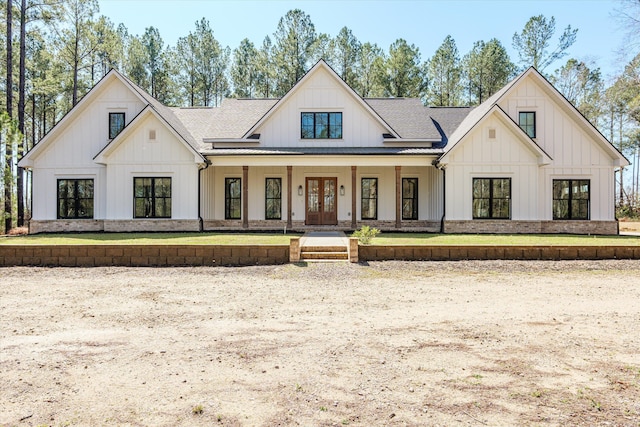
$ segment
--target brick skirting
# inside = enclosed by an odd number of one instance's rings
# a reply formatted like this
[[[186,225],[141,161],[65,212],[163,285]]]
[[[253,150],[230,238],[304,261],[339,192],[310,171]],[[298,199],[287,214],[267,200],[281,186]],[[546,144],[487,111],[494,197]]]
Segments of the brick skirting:
[[[0,245],[0,266],[73,266],[82,267],[105,266],[151,266],[155,267],[174,266],[239,266],[284,264],[289,262],[289,245],[257,245],[253,246],[211,245],[94,245],[90,246],[78,245]]]
[[[595,221],[591,220],[547,221],[505,220],[446,220],[444,223],[444,233],[475,233],[498,234],[555,234],[564,233],[568,234],[601,235],[614,235],[618,234],[618,221]]]
[[[103,266],[151,266],[155,267],[176,266],[235,266],[284,264],[290,262],[289,245],[257,245],[253,246],[211,245],[94,245],[90,246],[72,245],[0,245],[0,266],[75,266],[80,267]],[[359,261],[409,260],[453,261],[458,260],[555,260],[640,259],[640,246],[595,246],[591,247],[573,246],[368,246],[360,245],[358,249]]]
[[[111,220],[81,219],[73,220],[61,219],[59,220],[33,220],[29,221],[29,234],[48,233],[83,232],[100,232],[104,231],[109,232],[195,232],[199,231],[199,220],[159,219],[145,219]]]

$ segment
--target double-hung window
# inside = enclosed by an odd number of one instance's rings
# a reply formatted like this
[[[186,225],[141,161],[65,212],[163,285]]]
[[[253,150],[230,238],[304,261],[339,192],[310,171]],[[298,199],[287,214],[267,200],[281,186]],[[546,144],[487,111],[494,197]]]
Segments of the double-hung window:
[[[281,212],[282,190],[281,192],[282,182],[282,178],[266,178],[265,183],[265,219],[274,219],[278,220],[282,218]]]
[[[114,112],[109,114],[109,139],[113,139],[124,129],[125,125],[125,112]]]
[[[94,217],[94,183],[93,179],[57,179],[57,198],[58,202],[57,219],[89,219]]]
[[[473,219],[510,219],[511,211],[511,178],[473,178]]]
[[[536,112],[519,112],[519,125],[526,134],[531,138],[536,138]]]
[[[136,177],[134,180],[134,218],[171,218],[171,207],[172,203],[171,178],[167,177]]]
[[[225,219],[241,219],[241,178],[225,178]]]
[[[301,139],[342,139],[342,112],[303,112],[301,115]]]
[[[590,180],[579,180],[564,179],[560,180],[553,180],[553,220],[588,220],[590,216]]]
[[[418,178],[402,178],[402,220],[418,220]]]
[[[378,189],[378,178],[362,178],[361,185],[361,219],[377,220]]]

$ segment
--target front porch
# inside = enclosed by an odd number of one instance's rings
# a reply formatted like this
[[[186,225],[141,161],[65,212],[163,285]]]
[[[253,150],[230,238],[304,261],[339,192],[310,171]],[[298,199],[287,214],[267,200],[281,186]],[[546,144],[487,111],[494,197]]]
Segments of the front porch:
[[[350,164],[354,159],[345,158],[321,159],[297,159],[285,158],[265,159],[257,156],[252,158],[212,158],[212,165],[202,172],[200,194],[203,231],[243,230],[304,232],[309,231],[351,231],[366,225],[389,231],[440,232],[443,209],[442,172],[431,165],[431,157],[408,156],[402,165],[391,163],[391,159],[357,159],[359,164]],[[295,164],[278,166],[286,162]]]

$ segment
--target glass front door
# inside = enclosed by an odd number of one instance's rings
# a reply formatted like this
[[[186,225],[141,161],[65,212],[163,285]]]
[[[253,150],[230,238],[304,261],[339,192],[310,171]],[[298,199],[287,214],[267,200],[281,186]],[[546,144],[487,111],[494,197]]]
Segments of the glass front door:
[[[336,196],[337,178],[332,177],[330,178],[306,178],[306,213],[305,224],[310,225],[337,225],[337,200]]]

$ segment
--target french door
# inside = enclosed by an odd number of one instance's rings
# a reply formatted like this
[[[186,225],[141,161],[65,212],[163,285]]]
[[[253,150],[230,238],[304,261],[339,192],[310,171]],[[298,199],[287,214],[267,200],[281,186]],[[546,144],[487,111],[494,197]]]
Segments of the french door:
[[[337,177],[319,177],[317,178],[306,178],[306,210],[305,225],[337,225],[337,199],[336,195]]]

